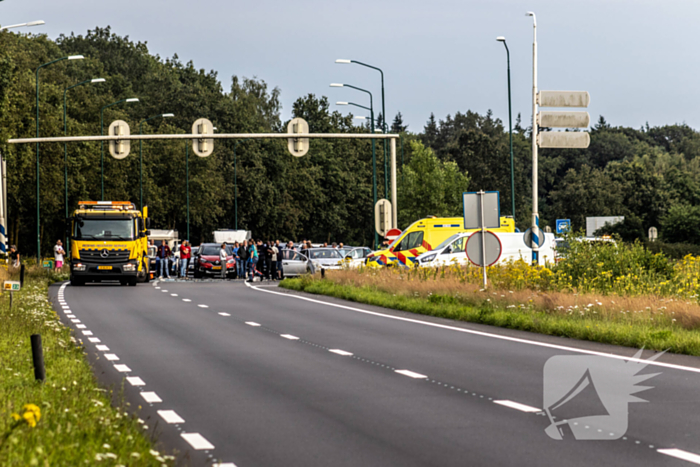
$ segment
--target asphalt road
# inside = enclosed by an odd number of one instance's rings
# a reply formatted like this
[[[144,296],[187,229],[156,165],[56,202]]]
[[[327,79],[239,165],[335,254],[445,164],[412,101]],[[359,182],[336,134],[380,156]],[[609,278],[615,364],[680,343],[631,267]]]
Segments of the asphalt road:
[[[661,373],[639,385],[654,388],[635,394],[647,403],[626,403],[627,392],[612,396],[614,406],[599,407],[612,388],[624,386],[624,379],[606,387],[604,381],[624,373],[625,358],[634,356],[635,349],[595,344],[432,318],[287,291],[268,284],[251,287],[239,281],[189,281],[122,287],[118,285],[52,286],[49,295],[62,318],[88,350],[96,374],[106,385],[123,386],[132,408],[142,405],[140,416],[165,449],[178,449],[182,465],[263,466],[597,466],[700,465],[700,358],[665,354],[638,373]],[[543,409],[545,363],[555,355],[594,359],[612,368],[601,381],[593,369],[593,384],[552,414],[564,414],[553,420],[605,413],[628,419],[628,424],[613,424],[607,419],[578,419],[586,428],[610,439],[578,441],[563,427],[564,440],[553,440],[544,431],[551,423]],[[574,370],[576,363],[572,359],[551,374],[561,375]]]

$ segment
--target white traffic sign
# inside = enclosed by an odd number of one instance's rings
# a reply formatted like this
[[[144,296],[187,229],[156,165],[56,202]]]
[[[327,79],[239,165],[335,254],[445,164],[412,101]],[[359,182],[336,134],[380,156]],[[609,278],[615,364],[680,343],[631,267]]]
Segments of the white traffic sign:
[[[467,192],[463,193],[464,225],[464,229],[496,228],[500,228],[500,215],[499,192],[494,191],[492,192]],[[483,201],[484,211],[483,216],[484,224],[482,225],[482,219],[480,193],[483,193]]]
[[[309,138],[288,138],[288,149],[291,154],[296,157],[302,157],[309,151]],[[298,117],[291,120],[288,125],[287,130],[287,134],[309,134],[309,128],[308,123],[303,119]]]
[[[392,228],[394,229],[390,229],[386,234],[385,237],[388,241],[392,242],[401,235],[402,231],[396,228]]]
[[[378,234],[383,237],[392,229],[391,202],[386,199],[379,199],[375,206],[375,228]]]
[[[648,236],[649,240],[653,242],[653,241],[657,240],[658,236],[658,231],[656,227],[653,226],[648,229]]]
[[[117,140],[115,141],[109,141],[109,150],[111,155],[116,159],[123,159],[128,156],[130,149],[130,140]],[[113,136],[125,136],[130,135],[130,129],[128,124],[122,120],[116,120],[110,124],[108,131],[108,135]]]
[[[582,111],[577,112],[555,111],[543,111],[538,113],[538,125],[542,127],[553,128],[587,128],[590,124],[590,116],[588,112]]]
[[[590,143],[590,135],[586,132],[544,132],[537,135],[537,143],[540,148],[587,148]]]
[[[501,242],[493,232],[487,231],[484,232],[476,231],[468,238],[466,248],[466,253],[469,260],[474,264],[478,266],[490,266],[496,263],[501,256],[502,248]]]
[[[212,122],[205,118],[200,118],[193,123],[192,128],[192,134],[200,135],[200,137],[192,140],[194,153],[200,157],[206,157],[212,154],[214,147],[214,140],[204,136],[213,134],[214,131]]]
[[[12,292],[16,291],[20,291],[21,285],[22,284],[18,281],[4,281],[3,284],[3,290]]]
[[[590,94],[586,91],[540,91],[538,94],[538,105],[542,107],[588,107],[590,100]]]

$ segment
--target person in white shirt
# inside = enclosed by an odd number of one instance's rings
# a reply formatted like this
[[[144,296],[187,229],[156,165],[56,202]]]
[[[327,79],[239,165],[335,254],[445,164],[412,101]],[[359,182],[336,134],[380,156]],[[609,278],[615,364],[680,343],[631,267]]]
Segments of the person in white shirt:
[[[55,265],[54,272],[60,272],[62,268],[63,264],[65,251],[62,246],[62,241],[59,239],[54,247]]]
[[[221,246],[219,257],[221,265],[221,278],[225,280],[227,273],[227,259],[228,255],[226,249],[226,243],[224,242]]]

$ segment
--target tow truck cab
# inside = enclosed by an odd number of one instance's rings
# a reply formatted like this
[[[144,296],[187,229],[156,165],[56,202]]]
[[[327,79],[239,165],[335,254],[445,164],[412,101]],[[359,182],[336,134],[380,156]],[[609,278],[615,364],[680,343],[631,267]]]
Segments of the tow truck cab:
[[[147,208],[143,207],[143,213],[135,209],[134,203],[121,201],[81,201],[78,208],[68,220],[70,224],[71,267],[71,285],[83,285],[89,281],[118,280],[123,285],[134,285],[138,282],[147,282],[149,278]]]

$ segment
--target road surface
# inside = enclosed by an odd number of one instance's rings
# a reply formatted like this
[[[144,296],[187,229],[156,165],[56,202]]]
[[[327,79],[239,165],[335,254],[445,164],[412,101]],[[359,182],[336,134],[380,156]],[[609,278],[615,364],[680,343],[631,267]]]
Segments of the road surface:
[[[640,385],[654,387],[636,395],[649,402],[629,404],[629,422],[625,432],[609,433],[610,439],[599,441],[574,440],[569,431],[558,441],[544,433],[551,420],[543,411],[543,368],[550,357],[606,355],[604,361],[625,362],[636,350],[439,319],[287,291],[270,284],[246,284],[239,281],[165,282],[126,287],[108,284],[73,287],[63,283],[50,287],[50,297],[62,319],[85,345],[99,380],[116,388],[124,382],[126,398],[132,408],[143,407],[139,414],[151,431],[155,430],[164,449],[178,451],[181,465],[262,466],[531,466],[554,465],[676,466],[700,464],[700,358],[664,354],[640,373],[661,373]],[[576,404],[581,415],[600,411],[600,401],[583,393]],[[587,429],[606,432],[610,426],[593,424]]]

